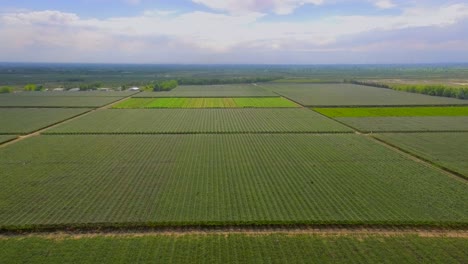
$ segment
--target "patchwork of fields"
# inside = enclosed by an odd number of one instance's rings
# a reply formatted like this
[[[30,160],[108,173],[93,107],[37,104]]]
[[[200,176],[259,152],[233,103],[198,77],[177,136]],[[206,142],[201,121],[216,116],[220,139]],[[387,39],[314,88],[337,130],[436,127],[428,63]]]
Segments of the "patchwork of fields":
[[[56,127],[44,133],[49,134],[125,134],[144,133],[148,134],[169,133],[177,134],[186,133],[282,133],[331,132],[353,132],[349,128],[311,111],[307,109],[293,109],[199,109],[195,110],[189,109],[138,109],[126,110],[114,109],[98,111],[84,117]]]
[[[91,109],[78,109],[68,108],[42,108],[38,109],[32,108],[7,108],[0,110],[0,134],[26,134],[54,124],[75,116],[86,112]]]
[[[440,263],[467,263],[468,184],[468,101],[400,92],[387,89],[345,84],[269,83],[260,85],[181,86],[169,92],[87,92],[69,93],[37,92],[0,95],[0,143],[22,136],[10,144],[0,144],[0,259],[9,262],[37,262],[58,263],[83,261],[107,263],[140,261],[170,263],[204,262],[275,263],[300,262],[308,258],[321,263],[351,262]],[[315,228],[319,231],[338,227],[344,230],[333,234],[314,235],[303,231]],[[364,235],[347,235],[358,228],[365,228]],[[440,231],[450,230],[453,236],[440,235]],[[33,132],[57,123],[39,134]],[[35,234],[53,230],[59,233]],[[93,230],[105,233],[85,234]],[[291,233],[294,227],[300,229],[298,233]],[[428,233],[421,237],[419,229]],[[139,229],[143,234],[131,234]],[[24,232],[34,233],[25,237]]]
[[[246,97],[242,98],[229,98],[224,98],[131,98],[114,106],[113,108],[122,109],[149,108],[288,108],[301,107],[293,102],[281,97],[256,97],[250,98]]]
[[[388,89],[363,86],[351,84],[262,84],[263,88],[268,89],[305,106],[310,106],[323,107],[328,106],[332,107],[337,106],[405,106],[428,105],[468,105],[468,100],[462,100],[450,98],[424,95],[397,91]]]

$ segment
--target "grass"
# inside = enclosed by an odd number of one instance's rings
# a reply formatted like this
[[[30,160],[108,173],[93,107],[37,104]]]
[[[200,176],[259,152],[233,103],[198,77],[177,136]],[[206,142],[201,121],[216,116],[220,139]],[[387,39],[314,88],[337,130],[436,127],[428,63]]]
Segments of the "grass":
[[[439,116],[423,116],[421,117],[349,117],[335,118],[339,121],[364,132],[461,132],[468,131],[468,116],[447,116],[443,117]]]
[[[114,109],[97,111],[81,118],[46,131],[47,134],[72,134],[89,133],[93,134],[104,133],[108,134],[117,133],[205,133],[298,133],[315,132],[319,133],[330,132],[353,132],[349,128],[307,109],[300,108],[278,109],[247,108],[243,109],[127,109]]]
[[[27,134],[56,123],[83,113],[90,110],[88,109],[81,109],[63,108],[53,109],[43,108],[39,109],[31,108],[7,108],[0,110],[0,134]]]
[[[256,98],[131,98],[114,106],[113,108],[120,109],[149,108],[289,108],[300,107],[293,102],[281,97],[271,97],[273,98],[266,97],[262,98],[258,97]]]
[[[3,263],[145,263],[351,263],[460,263],[465,263],[468,258],[467,248],[468,240],[463,238],[437,237],[422,237],[407,235],[394,237],[382,236],[366,236],[362,237],[342,236],[290,235],[281,234],[261,235],[199,235],[186,235],[106,236],[88,236],[84,235],[78,238],[67,236],[57,238],[51,237],[31,236],[23,238],[12,237],[4,239],[0,238],[0,258]]]
[[[382,107],[375,107],[371,108],[314,108],[313,110],[323,114],[330,117],[387,117],[396,116],[394,117],[403,116],[468,116],[468,107]]]
[[[396,91],[389,89],[379,88],[359,85],[347,84],[297,84],[292,83],[288,84],[271,83],[262,85],[265,89],[269,89],[304,106],[320,107],[353,106],[410,106],[457,105],[468,105],[468,101],[451,98],[430,96],[426,95],[403,92]]]
[[[464,226],[468,225],[468,200],[466,184],[401,155],[360,135],[350,134],[329,135],[285,134],[235,135],[126,135],[46,136],[32,137],[0,149],[0,228],[16,230],[52,226],[129,226],[192,225],[341,224],[345,225],[364,224],[385,225]]]
[[[468,133],[420,133],[414,134],[398,133],[396,134],[375,134],[376,137],[383,140],[404,150],[412,153],[438,165],[449,169],[463,175],[468,179]]]

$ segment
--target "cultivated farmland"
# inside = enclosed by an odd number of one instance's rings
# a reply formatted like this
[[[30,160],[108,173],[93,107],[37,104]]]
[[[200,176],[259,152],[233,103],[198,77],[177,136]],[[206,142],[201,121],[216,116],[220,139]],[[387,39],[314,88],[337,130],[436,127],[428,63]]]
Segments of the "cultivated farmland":
[[[402,106],[425,105],[468,105],[468,100],[463,100],[402,92],[389,89],[379,88],[350,84],[261,84],[265,89],[269,89],[281,95],[305,106],[315,106],[319,107],[332,106]]]
[[[468,116],[449,116],[445,117],[435,116],[437,117],[429,116],[424,116],[420,117],[351,117],[335,118],[339,121],[364,132],[439,132],[451,132],[449,131],[468,132]]]
[[[126,109],[139,108],[280,108],[301,107],[293,102],[281,97],[258,97],[256,98],[157,98],[153,99],[147,98],[131,98],[114,106],[114,108]]]
[[[56,134],[105,133],[109,134],[116,133],[222,133],[282,133],[289,132],[293,133],[300,132],[353,132],[348,128],[308,109],[255,109],[250,109],[117,109],[101,110],[59,126],[47,131],[48,134]]]
[[[85,108],[98,107],[106,105],[119,100],[122,97],[109,97],[71,96],[64,97],[54,96],[6,96],[0,95],[0,107],[51,107],[74,108]]]
[[[6,108],[0,110],[0,134],[26,134],[54,124],[64,120],[89,111],[91,109],[56,108],[58,109],[50,108],[42,108],[38,109],[32,108]]]
[[[3,143],[11,140],[16,138],[18,136],[8,135],[0,135],[0,143]]]
[[[73,92],[65,91],[59,92],[49,91],[45,92],[43,91],[31,92],[21,92],[15,93],[1,94],[0,97],[8,96],[9,97],[17,97],[21,96],[32,97],[127,97],[137,93],[138,92],[122,91],[111,91],[107,92],[95,91],[83,91]]]
[[[30,228],[36,226],[91,226],[138,225],[149,226],[168,225],[181,226],[185,225],[336,224],[385,224],[465,226],[468,221],[468,200],[466,183],[408,158],[363,136],[351,134],[331,135],[295,135],[287,134],[267,135],[122,135],[46,136],[32,137],[0,149],[0,201],[0,228]]]
[[[381,117],[404,116],[468,116],[468,107],[364,107],[362,108],[314,108],[313,110],[333,118],[340,117]]]
[[[395,134],[375,134],[376,137],[409,152],[413,153],[440,166],[444,167],[463,175],[468,179],[468,133],[420,133],[414,134],[399,133]]]
[[[244,85],[207,85],[209,86],[202,85],[180,86],[168,92],[147,92],[139,93],[133,97],[194,97],[198,98],[205,97],[278,97],[279,95],[271,91],[262,88],[262,87],[251,84],[246,84]]]
[[[397,236],[352,236],[338,235],[334,236],[273,234],[269,235],[243,235],[239,234],[227,235],[223,234],[207,235],[194,234],[186,235],[141,235],[95,236],[82,235],[78,237],[63,235],[57,238],[43,236],[20,238],[15,237],[5,238],[0,238],[1,258],[7,263],[131,263],[276,263],[410,263],[463,263],[468,257],[466,249],[468,245],[467,240],[463,238],[439,237],[422,237],[405,235]]]

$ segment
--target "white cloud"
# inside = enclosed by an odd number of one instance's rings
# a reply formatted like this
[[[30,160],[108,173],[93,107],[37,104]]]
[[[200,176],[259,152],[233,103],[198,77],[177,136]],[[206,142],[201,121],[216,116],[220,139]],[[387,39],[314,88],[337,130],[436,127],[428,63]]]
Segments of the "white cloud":
[[[272,11],[277,14],[283,15],[290,14],[297,8],[304,5],[309,4],[319,5],[323,3],[323,0],[191,0],[195,3],[204,5],[212,9],[216,10],[225,11],[229,13],[235,14],[239,14],[251,12],[267,12]]]
[[[94,59],[99,61],[116,60],[138,62],[179,62],[191,63],[206,57],[211,57],[214,63],[222,58],[253,60],[252,54],[265,54],[269,52],[281,54],[296,54],[300,52],[339,52],[383,49],[389,47],[373,40],[357,45],[356,41],[364,33],[393,31],[395,35],[402,30],[423,27],[432,27],[437,28],[452,25],[468,18],[468,4],[455,4],[431,8],[416,7],[405,9],[400,15],[374,16],[336,16],[313,20],[297,22],[263,21],[264,14],[251,12],[240,14],[223,14],[199,11],[184,13],[160,10],[148,11],[139,16],[127,17],[116,17],[105,19],[84,19],[74,14],[54,11],[18,12],[0,14],[0,39],[6,39],[10,41],[0,43],[0,60],[10,60],[14,56],[20,57],[45,56],[54,60],[69,59],[76,54],[75,60]],[[388,43],[398,43],[401,50],[405,47],[404,42],[410,47],[429,47],[431,43],[414,45],[407,40],[401,42],[396,41]],[[446,40],[452,47],[467,41],[459,41],[455,38]],[[234,58],[231,54],[238,54],[239,58]]]
[[[137,5],[141,3],[141,0],[122,0],[125,2],[132,5]]]
[[[396,5],[390,0],[374,0],[373,2],[375,6],[381,9],[387,9],[394,8]]]

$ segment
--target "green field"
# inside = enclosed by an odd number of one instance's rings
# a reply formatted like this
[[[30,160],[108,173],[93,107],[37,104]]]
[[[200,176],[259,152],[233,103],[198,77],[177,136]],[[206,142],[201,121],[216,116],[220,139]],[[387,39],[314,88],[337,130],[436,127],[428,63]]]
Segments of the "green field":
[[[0,108],[3,107],[53,107],[76,108],[85,108],[98,107],[106,105],[119,100],[122,97],[110,97],[72,96],[63,97],[55,96],[4,96],[0,95]]]
[[[0,135],[0,143],[3,143],[11,140],[16,138],[18,136],[8,135]]]
[[[49,134],[70,134],[89,133],[93,134],[104,133],[154,133],[249,133],[322,132],[353,132],[347,127],[307,109],[300,108],[280,109],[246,109],[117,109],[101,110],[46,131]]]
[[[468,179],[468,133],[420,133],[414,134],[399,133],[395,134],[375,134],[376,137],[383,140],[404,150],[412,153],[434,163],[463,175]]]
[[[130,98],[114,106],[113,108],[122,109],[147,108],[288,108],[301,107],[293,102],[281,97],[258,97],[256,98]]]
[[[468,116],[448,116],[444,117],[436,116],[437,117],[429,116],[424,116],[420,117],[349,117],[337,118],[335,119],[360,131],[367,132],[452,132],[463,132],[468,131]]]
[[[0,228],[14,229],[41,226],[68,227],[72,226],[193,225],[311,224],[458,225],[466,226],[468,222],[468,185],[404,156],[363,136],[352,134],[325,135],[293,134],[233,135],[126,135],[46,136],[32,137],[0,149]]]
[[[425,105],[429,106],[436,105],[468,105],[468,100],[462,100],[450,98],[424,95],[397,91],[389,89],[379,88],[349,84],[261,84],[265,89],[269,89],[304,106],[314,106],[318,107],[335,106],[405,106]]]
[[[314,108],[313,110],[333,118],[338,117],[376,117],[409,116],[468,116],[468,107],[375,107],[369,108]]]
[[[276,93],[262,88],[262,87],[251,84],[238,84],[234,85],[200,85],[180,86],[168,92],[147,92],[139,93],[133,97],[198,97],[196,98],[205,97],[279,97]]]
[[[83,113],[91,109],[56,108],[42,108],[38,109],[32,108],[6,108],[0,110],[0,134],[27,134],[59,122]]]
[[[140,263],[282,263],[417,263],[464,263],[468,256],[466,249],[468,245],[467,239],[461,238],[439,237],[420,237],[412,235],[390,236],[377,235],[373,236],[333,236],[276,234],[266,235],[244,235],[236,234],[226,235],[222,234],[218,235],[149,235],[143,236],[85,236],[76,237],[64,235],[57,237],[49,237],[33,236],[22,238],[13,237],[7,238],[0,238],[0,259],[7,263]]]

